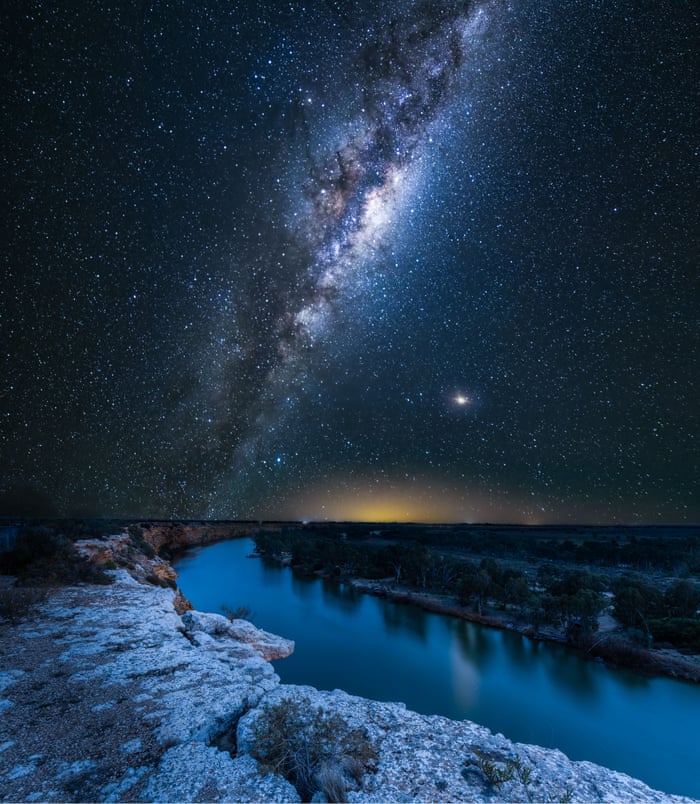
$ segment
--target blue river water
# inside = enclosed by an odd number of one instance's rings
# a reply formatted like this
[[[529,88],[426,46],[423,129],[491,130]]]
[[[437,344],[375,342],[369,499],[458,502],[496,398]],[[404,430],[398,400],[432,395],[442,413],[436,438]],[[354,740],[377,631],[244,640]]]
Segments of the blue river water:
[[[237,539],[190,552],[176,562],[180,588],[198,610],[221,613],[221,605],[251,607],[256,626],[296,641],[293,655],[274,664],[283,683],[308,684],[321,689],[338,689],[376,700],[401,701],[417,712],[473,720],[515,741],[559,748],[572,759],[588,760],[629,774],[660,790],[700,798],[700,685],[661,678],[647,678],[577,658],[562,646],[533,641],[518,634],[488,628],[362,594],[345,584],[327,580],[298,578],[288,569],[250,556],[255,546],[251,539]]]

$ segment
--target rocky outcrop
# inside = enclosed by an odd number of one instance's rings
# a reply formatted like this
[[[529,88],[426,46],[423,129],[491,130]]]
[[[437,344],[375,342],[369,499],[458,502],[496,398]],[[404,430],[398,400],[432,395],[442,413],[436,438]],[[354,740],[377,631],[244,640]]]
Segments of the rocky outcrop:
[[[227,539],[249,536],[253,533],[262,530],[279,530],[280,525],[273,523],[241,522],[228,522],[224,523],[208,522],[168,522],[148,521],[140,524],[144,539],[158,552],[165,549],[173,553],[181,551],[191,547],[208,545]]]
[[[652,790],[642,782],[592,763],[570,761],[561,751],[515,743],[470,721],[455,721],[439,716],[426,716],[407,710],[402,703],[384,703],[351,696],[342,691],[322,692],[310,687],[280,685],[265,697],[265,706],[287,699],[302,701],[305,707],[338,714],[350,730],[363,729],[377,753],[372,770],[364,774],[357,785],[346,775],[348,802],[454,802],[458,801],[481,802],[565,801],[588,802],[670,802],[684,799]],[[238,726],[238,749],[242,752],[254,750],[256,720],[265,714],[259,706],[243,717]]]
[[[32,619],[18,625],[0,624],[3,651],[0,678],[2,721],[0,725],[0,786],[4,800],[153,800],[150,790],[168,790],[173,746],[202,760],[204,748],[228,764],[232,757],[209,746],[235,726],[237,720],[280,682],[268,660],[291,654],[293,642],[255,629],[248,623],[231,623],[219,615],[197,615],[184,622],[174,609],[175,591],[140,583],[123,570],[117,570],[114,585],[71,587],[56,591]],[[227,799],[234,779],[250,778],[250,762],[237,763],[227,777],[229,787],[219,792],[192,767],[185,769],[193,799]],[[258,800],[274,790],[288,790],[286,781],[261,777],[249,800]]]
[[[55,591],[33,616],[17,624],[1,623],[0,710],[0,790],[5,801],[299,801],[295,786],[257,761],[257,725],[268,716],[268,707],[287,699],[300,702],[310,715],[321,709],[364,737],[371,761],[346,779],[348,801],[678,801],[689,800],[660,793],[629,777],[586,762],[572,762],[559,751],[514,743],[473,723],[418,715],[399,703],[384,703],[353,697],[341,691],[325,692],[308,687],[281,685],[269,661],[289,655],[295,646],[288,640],[261,631],[248,622],[192,611],[180,615],[175,611],[176,590],[141,582],[122,569],[112,571],[115,581],[112,586],[76,586]]]
[[[271,634],[255,627],[249,621],[237,619],[229,620],[217,614],[204,613],[191,610],[182,614],[182,620],[186,632],[200,647],[205,639],[212,639],[216,646],[223,640],[229,651],[247,651],[251,649],[267,661],[283,658],[291,654],[294,648],[294,642]]]

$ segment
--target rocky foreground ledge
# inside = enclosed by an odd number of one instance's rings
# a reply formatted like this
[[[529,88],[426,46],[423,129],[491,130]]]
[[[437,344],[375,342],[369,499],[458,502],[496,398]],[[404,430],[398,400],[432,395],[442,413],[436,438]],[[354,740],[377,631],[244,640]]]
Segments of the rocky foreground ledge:
[[[112,572],[116,581],[110,586],[81,586],[58,589],[26,621],[0,624],[0,796],[7,801],[300,801],[298,789],[259,761],[260,722],[283,705],[309,711],[334,728],[340,723],[352,734],[362,734],[364,759],[348,769],[343,780],[347,800],[361,802],[390,801],[693,801],[652,790],[640,781],[587,762],[572,762],[559,751],[515,743],[476,724],[409,712],[401,703],[382,703],[354,697],[341,691],[321,692],[309,687],[282,685],[268,661],[291,654],[293,642],[264,632],[245,621],[191,611],[176,613],[177,591],[141,582],[122,569]],[[318,791],[312,800],[327,800]]]

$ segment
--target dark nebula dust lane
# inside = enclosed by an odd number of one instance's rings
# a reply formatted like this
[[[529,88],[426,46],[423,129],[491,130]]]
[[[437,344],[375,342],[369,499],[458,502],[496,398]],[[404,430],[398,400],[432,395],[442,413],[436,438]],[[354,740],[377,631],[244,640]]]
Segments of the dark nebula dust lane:
[[[306,270],[297,286],[288,291],[276,330],[279,338],[270,369],[253,404],[256,413],[234,453],[232,477],[222,477],[223,489],[228,484],[241,491],[243,479],[263,460],[279,429],[293,412],[298,395],[304,395],[313,367],[308,355],[318,341],[335,337],[334,321],[339,310],[357,304],[357,296],[368,292],[366,275],[376,268],[376,251],[390,246],[397,211],[421,167],[413,162],[457,86],[473,38],[479,35],[484,23],[481,14],[467,8],[447,9],[424,3],[412,9],[406,18],[391,19],[378,38],[370,40],[360,51],[356,64],[361,80],[361,107],[359,119],[352,121],[352,137],[318,159],[309,155],[304,188],[306,203],[297,234],[308,247]],[[219,500],[208,513],[215,516]]]
[[[698,428],[698,188],[697,51],[700,11],[694,3],[572,2],[428,2],[267,4],[213,1],[177,9],[159,1],[121,10],[98,0],[93,4],[8,4],[1,12],[6,71],[2,79],[4,282],[0,285],[3,388],[0,392],[0,505],[1,511],[132,516],[548,522],[692,522],[700,516]]]

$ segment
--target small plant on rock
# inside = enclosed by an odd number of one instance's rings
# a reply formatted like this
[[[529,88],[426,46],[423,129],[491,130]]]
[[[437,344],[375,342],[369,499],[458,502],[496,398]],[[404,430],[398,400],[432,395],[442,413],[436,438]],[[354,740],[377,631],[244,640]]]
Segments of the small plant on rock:
[[[255,615],[251,608],[247,606],[239,606],[234,609],[224,604],[220,608],[226,618],[230,621],[238,619],[246,620],[252,622],[255,616]]]
[[[533,768],[522,760],[519,756],[511,757],[496,753],[489,753],[478,747],[474,747],[475,760],[469,761],[465,770],[468,774],[470,765],[475,765],[478,770],[489,785],[495,788],[499,788],[507,782],[516,780],[521,784],[528,801],[532,800],[532,791],[529,787],[533,781]]]
[[[514,779],[515,775],[514,769],[511,764],[506,761],[504,764],[500,765],[483,754],[479,754],[477,765],[489,784],[497,788],[505,783]]]
[[[266,768],[283,776],[294,785],[303,801],[309,801],[315,792],[321,790],[329,801],[346,801],[345,767],[354,766],[354,775],[358,773],[360,764],[365,771],[377,756],[365,730],[359,728],[351,729],[341,716],[312,705],[308,698],[298,700],[286,697],[277,703],[266,706],[256,720],[253,728],[254,746],[251,753]]]
[[[328,802],[347,802],[347,791],[346,782],[342,771],[338,765],[326,762],[323,762],[315,775],[314,780],[320,791],[322,791],[325,797]]]

